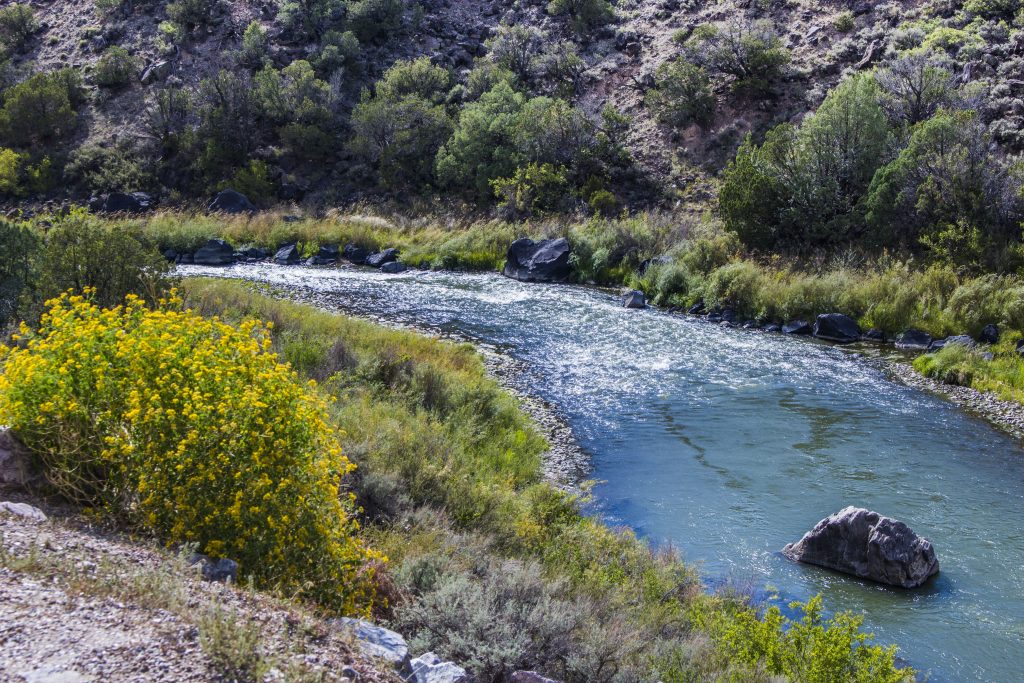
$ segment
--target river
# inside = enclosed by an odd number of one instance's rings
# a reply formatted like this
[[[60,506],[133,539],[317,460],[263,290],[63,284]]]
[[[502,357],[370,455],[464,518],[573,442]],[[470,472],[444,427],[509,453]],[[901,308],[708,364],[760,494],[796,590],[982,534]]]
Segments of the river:
[[[808,340],[719,327],[690,317],[621,308],[619,297],[593,288],[519,283],[494,274],[411,272],[396,276],[358,268],[323,269],[242,264],[224,268],[180,267],[182,274],[243,278],[316,293],[322,304],[395,322],[425,327],[490,345],[523,362],[527,389],[557,407],[592,460],[597,510],[609,523],[627,525],[656,544],[673,544],[713,586],[725,585],[788,602],[823,593],[828,612],[849,610],[862,615],[879,642],[899,644],[901,657],[934,681],[1024,681],[1024,455],[1021,444],[939,398],[891,381],[877,365],[857,358],[849,351]],[[936,545],[941,574],[922,589],[904,592],[788,561],[777,552],[824,517],[848,505],[864,506],[905,522]]]

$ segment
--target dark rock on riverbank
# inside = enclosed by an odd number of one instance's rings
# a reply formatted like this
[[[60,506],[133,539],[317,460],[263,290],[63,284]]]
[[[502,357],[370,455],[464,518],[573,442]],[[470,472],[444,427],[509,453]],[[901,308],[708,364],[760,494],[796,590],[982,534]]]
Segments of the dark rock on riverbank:
[[[885,343],[886,339],[884,332],[876,328],[869,329],[863,336],[861,340],[879,343]]]
[[[374,253],[366,257],[365,264],[372,267],[379,268],[383,266],[384,264],[396,261],[398,258],[399,253],[397,249],[393,248],[389,248],[379,252]]]
[[[263,259],[269,258],[270,254],[267,250],[259,247],[249,246],[244,246],[239,249],[239,254],[245,258],[250,259],[262,260]]]
[[[369,251],[350,243],[345,246],[342,254],[346,260],[354,264],[359,265],[365,264],[366,260],[369,255]]]
[[[536,242],[526,237],[512,243],[508,249],[506,262],[503,272],[505,276],[525,282],[563,282],[569,278],[571,270],[569,262],[570,248],[568,241],[564,238]]]
[[[396,274],[404,272],[409,269],[405,264],[399,261],[390,261],[383,264],[380,268],[381,272],[389,274]]]
[[[142,192],[137,192],[129,194],[117,192],[113,192],[90,203],[90,207],[94,212],[132,214],[145,213],[153,208],[154,201],[149,194]]]
[[[927,350],[933,340],[931,336],[923,331],[911,328],[898,335],[895,341],[896,348],[903,350]]]
[[[294,265],[299,263],[301,256],[296,244],[290,244],[282,247],[277,251],[274,257],[275,263],[283,265]]]
[[[933,340],[927,349],[929,353],[937,351],[947,346],[958,344],[970,349],[976,348],[976,343],[969,335],[957,335],[938,340]]]
[[[310,260],[310,265],[331,265],[337,263],[340,257],[340,248],[336,245],[321,245],[316,253]]]
[[[842,344],[851,343],[859,340],[861,336],[861,331],[857,323],[851,318],[842,314],[832,313],[817,316],[813,330],[813,337]]]
[[[804,320],[794,320],[784,324],[781,328],[782,333],[787,334],[803,336],[811,335],[813,331],[811,324]]]
[[[631,309],[642,309],[646,307],[646,298],[643,292],[636,290],[632,290],[623,295],[623,307]]]
[[[978,338],[978,341],[985,344],[995,344],[999,342],[1000,336],[1000,332],[997,326],[993,324],[989,324],[984,327]]]
[[[256,206],[244,195],[232,189],[227,189],[218,193],[213,199],[208,206],[208,211],[212,213],[220,213],[237,214],[257,211]]]
[[[762,328],[763,331],[770,333],[780,333],[782,330],[782,326],[776,323],[769,323]]]
[[[211,239],[202,247],[196,251],[192,257],[192,262],[197,265],[227,265],[234,262],[234,249],[225,240],[219,239]]]
[[[785,556],[795,561],[817,565],[856,576],[903,588],[917,588],[939,571],[939,564],[930,541],[917,535],[904,523],[865,509],[850,506],[822,520],[797,543],[787,545],[782,551]]]
[[[688,309],[687,313],[691,315],[702,315],[705,311],[705,303],[701,300],[696,303]]]

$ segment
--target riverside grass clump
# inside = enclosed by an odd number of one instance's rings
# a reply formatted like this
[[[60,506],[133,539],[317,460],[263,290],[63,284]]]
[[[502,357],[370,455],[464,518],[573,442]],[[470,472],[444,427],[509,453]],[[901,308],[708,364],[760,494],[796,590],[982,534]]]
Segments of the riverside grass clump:
[[[272,347],[304,374],[321,378],[320,388],[336,399],[330,413],[347,454],[358,464],[353,485],[366,518],[361,531],[370,545],[385,553],[396,594],[385,619],[415,644],[468,667],[480,680],[499,680],[524,667],[568,683],[631,683],[645,679],[677,683],[698,680],[770,681],[779,676],[806,683],[913,681],[913,671],[897,667],[892,649],[873,645],[868,636],[818,615],[800,639],[784,637],[795,624],[787,618],[758,629],[760,611],[737,596],[705,594],[694,569],[669,550],[654,550],[630,532],[613,529],[582,513],[579,500],[541,480],[541,454],[546,447],[512,397],[497,385],[472,347],[433,339],[266,296],[273,288],[231,281],[192,278],[181,282],[184,298],[195,311],[229,320],[256,318],[272,321]],[[804,664],[808,658],[825,662],[815,669]]]
[[[133,295],[120,306],[102,309],[85,296],[66,294],[50,302],[36,332],[23,325],[13,347],[2,349],[3,373],[0,377],[0,420],[20,438],[54,489],[70,500],[151,531],[170,544],[196,543],[205,554],[238,560],[241,575],[344,612],[365,612],[372,606],[374,568],[383,558],[357,540],[350,495],[341,490],[342,480],[354,467],[341,451],[336,432],[327,424],[329,405],[271,352],[270,327],[251,320],[235,325],[193,314],[174,297],[151,309]]]

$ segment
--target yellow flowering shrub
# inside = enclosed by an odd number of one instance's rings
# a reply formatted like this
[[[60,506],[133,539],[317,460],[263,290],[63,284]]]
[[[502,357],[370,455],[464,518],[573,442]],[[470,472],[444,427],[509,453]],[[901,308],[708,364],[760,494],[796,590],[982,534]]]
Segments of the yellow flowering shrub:
[[[368,609],[373,597],[373,569],[380,557],[355,539],[356,523],[350,516],[351,496],[339,492],[340,479],[354,467],[341,451],[337,436],[326,423],[326,403],[271,351],[269,326],[253,321],[235,326],[182,309],[180,300],[163,301],[158,309],[148,309],[140,299],[128,296],[124,305],[104,310],[93,303],[86,297],[66,294],[50,302],[37,332],[23,327],[15,347],[0,349],[0,423],[8,425],[37,459],[50,483],[69,499],[151,529],[169,543],[197,542],[204,553],[238,560],[241,574],[347,612]]]

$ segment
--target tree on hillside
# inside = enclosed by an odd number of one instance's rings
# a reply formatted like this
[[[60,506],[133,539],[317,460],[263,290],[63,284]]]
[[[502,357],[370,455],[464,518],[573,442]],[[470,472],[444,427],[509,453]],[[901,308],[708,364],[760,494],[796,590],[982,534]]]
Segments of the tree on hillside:
[[[719,24],[708,24],[698,27],[687,44],[689,60],[713,73],[732,76],[734,90],[756,95],[765,95],[781,76],[790,59],[789,51],[783,46],[771,20],[750,20],[739,10],[734,10],[729,19]]]
[[[942,107],[949,107],[956,98],[955,80],[939,59],[922,48],[904,54],[876,73],[876,80],[880,89],[880,103],[893,122],[912,126],[931,117]]]

